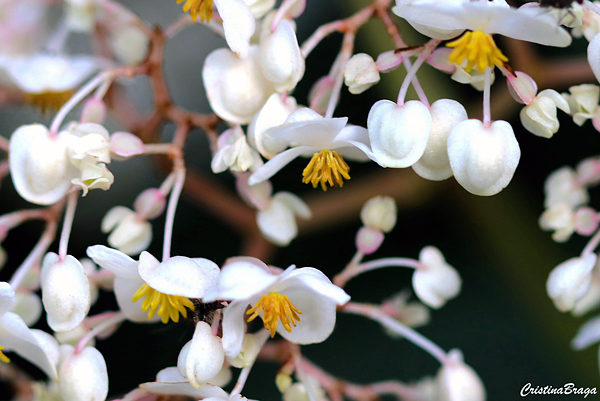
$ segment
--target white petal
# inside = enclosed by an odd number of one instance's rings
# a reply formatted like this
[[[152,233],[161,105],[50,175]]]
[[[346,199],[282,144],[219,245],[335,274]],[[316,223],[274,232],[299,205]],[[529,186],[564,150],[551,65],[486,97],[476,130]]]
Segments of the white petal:
[[[299,156],[312,151],[316,151],[316,149],[310,146],[296,146],[280,153],[259,168],[249,177],[248,182],[249,185],[254,185],[269,179],[293,160]]]
[[[101,267],[113,273],[118,277],[129,279],[139,277],[137,269],[138,263],[129,256],[122,252],[102,245],[95,245],[87,248],[87,255],[97,264]]]
[[[510,124],[504,121],[494,121],[489,128],[485,127],[481,121],[470,119],[457,124],[451,132],[448,138],[448,154],[453,173],[457,181],[470,192],[477,195],[488,196],[498,193],[510,182],[520,159],[520,149]]]
[[[152,227],[150,223],[136,214],[132,212],[123,218],[109,236],[107,241],[110,246],[116,248],[129,255],[135,255],[148,248],[152,240]]]
[[[74,166],[70,164],[67,158],[67,147],[72,137],[67,133],[62,133],[56,137],[50,139],[47,127],[37,124],[19,127],[12,135],[10,141],[10,156],[9,160],[11,176],[16,190],[24,199],[30,202],[43,205],[53,204],[65,196],[71,186],[71,180],[77,176],[77,172]]]
[[[220,337],[213,336],[211,327],[205,322],[198,322],[190,346],[185,363],[185,367],[186,375],[192,385],[196,387],[200,387],[218,374],[223,365],[224,359],[224,352]]]
[[[431,130],[431,114],[425,105],[418,101],[409,101],[401,106],[388,100],[380,100],[373,105],[368,115],[367,126],[374,156],[379,164],[386,167],[408,167],[420,159],[425,150]]]
[[[140,263],[139,268],[139,273],[143,280],[147,282],[149,286],[165,294],[175,295],[193,298],[203,298],[208,290],[214,288],[219,272],[219,267],[210,260],[201,258],[193,259],[181,256],[175,256],[157,265]]]
[[[292,211],[298,216],[305,219],[309,219],[311,216],[311,212],[307,204],[300,198],[294,194],[289,192],[280,192],[274,195],[273,200],[283,203],[287,207]]]
[[[15,301],[11,309],[11,312],[18,314],[28,326],[35,325],[41,316],[42,310],[42,305],[39,296],[34,293],[28,293],[18,292],[15,297]]]
[[[422,302],[433,308],[440,308],[449,300],[457,296],[460,291],[462,280],[454,268],[446,263],[440,251],[436,247],[427,246],[421,251],[419,257],[419,261],[425,266],[416,270],[413,275],[412,280],[413,288],[416,294]]]
[[[241,352],[245,329],[245,313],[248,303],[244,301],[234,301],[227,306],[223,312],[222,329],[222,343],[225,354],[229,359],[233,359]]]
[[[567,311],[572,309],[575,305],[576,301],[582,298],[588,290],[592,279],[591,274],[597,259],[595,254],[591,253],[584,256],[572,258],[560,264],[553,269],[548,278],[546,285],[547,292],[557,308],[561,311]]]
[[[600,316],[592,319],[585,323],[579,330],[575,338],[573,339],[572,344],[573,348],[579,350],[587,347],[595,343],[600,342]]]
[[[59,373],[60,381],[59,379],[60,391],[63,399],[73,401],[104,401],[108,394],[108,377],[106,364],[102,355],[97,349],[91,347],[87,347],[79,353],[74,353],[68,357],[61,365]]]
[[[273,200],[270,205],[257,213],[256,218],[257,225],[264,236],[273,243],[280,246],[286,246],[297,236],[297,225],[293,211],[289,209],[286,205],[280,202]]]
[[[597,81],[600,81],[600,34],[596,34],[588,46],[587,51],[588,62],[595,76]]]
[[[194,388],[189,382],[170,382],[171,377],[160,377],[165,381],[150,382],[141,384],[140,387],[145,390],[153,394],[178,395],[190,397],[203,400],[209,397],[214,397],[224,401],[228,399],[228,394],[218,386],[206,385],[201,388]],[[177,369],[175,368],[167,368],[160,372],[159,375],[168,369]]]
[[[14,303],[15,297],[15,291],[9,283],[5,282],[0,282],[0,317],[9,310],[10,310]]]
[[[250,46],[250,39],[254,33],[255,29],[255,19],[250,9],[243,0],[214,0],[214,4],[220,15],[223,21],[223,27],[227,43],[231,50],[242,58],[247,57]]]
[[[462,355],[458,350],[454,350],[449,353],[450,360],[445,363],[439,371],[436,379],[437,385],[437,389],[436,400],[443,401],[485,401],[486,397],[485,389],[481,380],[473,369],[462,361]]]
[[[124,278],[116,276],[114,280],[114,291],[117,302],[121,310],[129,320],[141,323],[150,323],[159,321],[160,317],[158,314],[154,315],[152,319],[148,319],[147,313],[141,310],[144,299],[140,299],[134,303],[132,301],[133,296],[137,291],[145,282],[138,276],[134,278]]]
[[[350,300],[350,296],[342,289],[331,282],[328,277],[319,270],[312,267],[305,267],[293,270],[279,285],[292,286],[296,285],[296,282],[300,282],[312,291],[318,293],[321,297],[325,297],[339,305],[342,305],[346,303]]]
[[[121,157],[130,157],[144,153],[144,145],[142,141],[136,136],[130,133],[126,132],[116,132],[111,135],[110,140],[110,150],[115,154]]]
[[[432,180],[443,180],[452,176],[452,172],[447,151],[447,139],[453,127],[460,122],[468,118],[465,108],[457,101],[450,99],[439,99],[431,105],[432,125],[431,133],[426,148],[422,157],[412,167],[415,172],[421,177]]]
[[[277,281],[277,276],[271,273],[266,265],[257,259],[251,258],[233,258],[225,264],[221,271],[219,278],[217,294],[214,298],[230,300],[247,299],[261,292],[272,284]]]
[[[307,145],[319,149],[330,148],[339,132],[347,125],[348,117],[332,118],[324,118],[309,109],[301,108],[296,111],[289,116],[284,125],[274,128],[267,133],[273,137],[287,141],[293,145]]]
[[[270,159],[286,148],[287,144],[284,140],[278,139],[266,134],[267,130],[282,125],[288,117],[297,107],[295,98],[289,96],[285,97],[279,94],[272,94],[254,118],[248,128],[248,142],[264,156]]]

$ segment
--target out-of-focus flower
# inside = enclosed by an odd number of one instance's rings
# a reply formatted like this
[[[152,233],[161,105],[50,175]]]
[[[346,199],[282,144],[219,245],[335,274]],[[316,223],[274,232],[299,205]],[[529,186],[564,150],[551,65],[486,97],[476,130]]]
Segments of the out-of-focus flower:
[[[456,350],[451,350],[448,355],[448,360],[444,363],[437,376],[437,400],[442,401],[485,401],[486,397],[485,389],[481,380],[473,369],[463,362],[462,352]]]
[[[152,226],[145,218],[128,208],[121,206],[116,206],[108,211],[102,221],[101,228],[102,232],[106,233],[112,231],[108,238],[108,244],[112,247],[116,248],[129,255],[135,255],[148,248],[152,239]]]
[[[386,233],[390,232],[395,227],[397,216],[397,209],[395,200],[391,197],[377,196],[368,200],[363,206],[360,213],[361,220],[364,225]]]
[[[375,62],[372,57],[365,53],[360,53],[354,55],[347,63],[344,70],[344,78],[345,82],[351,94],[359,94],[365,91],[380,81],[379,71]]]
[[[572,258],[555,267],[550,274],[546,283],[546,287],[548,294],[553,301],[557,309],[563,312],[573,309],[577,301],[585,295],[589,288],[592,278],[592,271],[598,257],[594,253],[590,253],[579,257]]]
[[[241,127],[239,125],[234,128],[228,130],[220,135],[217,144],[217,150],[214,155],[211,164],[212,172],[219,173],[229,169],[235,172],[254,171],[263,164],[262,160],[256,150],[249,146]]]
[[[441,307],[449,300],[457,296],[461,288],[461,279],[455,269],[447,263],[439,250],[431,245],[422,249],[419,256],[419,262],[423,265],[415,271],[412,278],[413,289],[420,300],[429,306],[436,309]]]
[[[87,347],[80,352],[73,352],[65,358],[61,364],[59,371],[59,380],[60,392],[64,400],[83,401],[101,401],[105,400],[108,394],[108,376],[106,364],[102,354],[95,348],[91,347]]]
[[[311,212],[307,205],[300,198],[293,194],[288,192],[279,192],[267,201],[266,205],[258,211],[256,219],[258,227],[266,238],[277,245],[284,246],[288,245],[297,235],[298,230],[296,220],[296,216],[306,219],[311,218]]]
[[[550,208],[558,204],[563,203],[574,208],[587,203],[589,199],[587,190],[573,169],[569,167],[563,167],[550,174],[547,178],[544,186],[545,196],[545,200],[544,204],[546,208]]]

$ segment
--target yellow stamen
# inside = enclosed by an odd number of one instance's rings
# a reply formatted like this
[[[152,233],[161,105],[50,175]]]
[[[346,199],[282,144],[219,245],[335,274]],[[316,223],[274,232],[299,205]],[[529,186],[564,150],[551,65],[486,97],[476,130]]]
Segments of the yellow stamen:
[[[37,108],[43,113],[57,111],[62,106],[73,96],[74,92],[73,90],[68,90],[64,91],[46,91],[38,93],[25,93],[24,102]]]
[[[5,348],[2,346],[0,346],[0,361],[5,363],[9,363],[10,361],[10,359],[1,351]]]
[[[295,327],[300,320],[299,316],[302,312],[293,305],[287,296],[276,292],[272,292],[262,296],[256,304],[245,313],[250,316],[246,319],[249,323],[263,312],[262,318],[265,328],[270,331],[270,336],[274,338],[279,320],[280,320],[286,331],[291,332],[293,326]]]
[[[199,14],[201,21],[208,22],[210,21],[213,15],[213,0],[177,0],[177,5],[185,1],[183,8],[183,12],[189,12],[191,17],[193,21],[197,20]]]
[[[143,284],[136,292],[132,298],[132,302],[137,302],[140,298],[145,298],[142,304],[141,310],[145,312],[148,311],[148,317],[149,321],[157,312],[163,323],[167,323],[170,319],[175,322],[179,322],[179,314],[183,315],[184,318],[187,317],[187,308],[194,309],[194,306],[191,300],[183,296],[169,295],[160,292],[154,289],[147,284]]]
[[[468,60],[465,70],[470,73],[475,64],[479,73],[483,73],[487,67],[501,66],[509,60],[497,47],[491,35],[479,30],[471,32],[467,32],[458,39],[445,45],[454,49],[449,56],[449,61],[460,66],[465,60]]]
[[[342,157],[339,152],[322,149],[319,153],[315,153],[312,157],[309,163],[302,173],[303,177],[302,182],[306,184],[311,183],[314,189],[316,188],[320,182],[323,191],[327,191],[327,184],[332,187],[336,185],[343,188],[343,179],[350,180],[349,167]]]

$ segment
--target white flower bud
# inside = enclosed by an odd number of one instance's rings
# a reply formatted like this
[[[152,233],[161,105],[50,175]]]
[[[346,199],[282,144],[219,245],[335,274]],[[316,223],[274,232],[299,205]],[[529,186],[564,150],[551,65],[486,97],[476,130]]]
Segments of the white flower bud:
[[[82,323],[71,330],[55,333],[56,339],[62,344],[67,344],[75,347],[83,336],[87,334],[89,331]],[[85,343],[89,346],[93,347],[95,344],[95,340],[93,337],[89,342]]]
[[[48,324],[55,331],[66,331],[74,328],[81,323],[87,314],[90,306],[90,299],[89,284],[81,263],[76,259],[68,254],[63,261],[60,261],[58,255],[54,253],[47,253],[42,264],[41,284],[43,305],[47,313]]]
[[[268,18],[265,22],[267,25],[267,29],[263,29],[263,33],[260,40],[259,53],[259,60],[263,75],[266,79],[270,81],[278,92],[285,92],[290,91],[295,88],[305,71],[305,62],[300,50],[292,23],[288,20],[280,20],[274,32],[270,32],[270,23]]]
[[[385,233],[389,232],[395,227],[397,216],[397,209],[395,201],[393,198],[385,196],[377,196],[368,200],[363,206],[360,214],[361,220],[365,226],[379,230]]]
[[[422,177],[431,180],[443,180],[452,176],[452,172],[448,158],[447,145],[447,139],[451,131],[458,123],[467,119],[467,114],[464,106],[455,100],[449,99],[441,99],[434,102],[431,106],[432,126],[430,135],[423,155],[412,167],[417,174]]]
[[[548,278],[546,285],[547,292],[558,310],[565,312],[574,308],[576,302],[585,295],[590,285],[592,277],[592,271],[596,262],[597,257],[594,253],[590,253],[581,257],[572,258],[560,264],[553,269]]]
[[[583,186],[592,186],[600,183],[600,158],[594,157],[582,160],[577,166],[577,172],[578,182]]]
[[[437,309],[443,306],[449,300],[455,297],[459,294],[461,287],[461,278],[454,268],[447,263],[439,250],[431,245],[422,249],[419,256],[419,261],[423,266],[417,269],[413,275],[412,280],[413,288],[416,294],[422,302],[431,307]]]
[[[452,130],[448,138],[448,155],[453,173],[457,181],[468,191],[476,195],[487,196],[499,193],[511,180],[520,159],[520,149],[512,128],[509,123],[502,121],[495,121],[488,128],[479,120],[471,119],[459,123]]]
[[[549,138],[559,130],[559,122],[557,116],[557,107],[566,113],[569,113],[569,104],[559,93],[551,89],[547,89],[542,91],[526,106],[520,111],[520,118],[523,125],[530,132],[538,136]]]
[[[548,231],[555,231],[552,236],[553,239],[558,242],[563,242],[567,241],[575,230],[575,218],[573,209],[568,205],[564,203],[559,203],[544,211],[539,220],[539,224],[542,229]]]
[[[459,350],[452,350],[448,355],[449,360],[444,364],[438,373],[436,381],[437,383],[437,395],[436,400],[441,401],[485,401],[486,397],[485,389],[481,380],[473,369],[464,363],[462,355]]]
[[[185,357],[185,375],[193,386],[198,388],[206,383],[220,372],[223,366],[224,358],[224,353],[220,338],[213,335],[211,327],[205,322],[201,322],[196,323],[196,328],[192,339],[191,344]]]
[[[564,203],[574,208],[588,202],[589,198],[586,188],[583,186],[574,170],[569,167],[564,167],[555,171],[547,177],[544,187],[545,195],[546,195],[544,204],[546,208],[550,208],[555,205],[560,203]]]
[[[143,219],[130,209],[120,206],[111,209],[105,216],[102,221],[101,228],[102,232],[106,233],[112,231],[108,238],[108,244],[112,247],[117,249],[129,255],[135,255],[148,248],[152,239],[152,228],[149,222]]]
[[[226,131],[220,135],[217,144],[217,149],[211,163],[211,168],[214,173],[220,173],[228,169],[235,172],[254,171],[263,164],[262,160],[257,152],[249,146],[245,136],[240,126],[234,128]]]
[[[376,61],[375,66],[377,73],[377,82],[380,80],[379,72],[387,73],[392,71],[402,64],[404,57],[402,52],[397,53],[394,49],[383,53],[379,54]]]
[[[533,101],[537,93],[538,88],[536,82],[526,73],[519,71],[514,71],[516,77],[512,75],[509,75],[506,82],[509,92],[515,101],[527,105]]]
[[[584,207],[577,210],[575,214],[575,229],[579,235],[591,235],[597,230],[600,222],[600,217],[597,212],[593,209],[588,207]]]
[[[106,117],[106,106],[103,100],[99,98],[95,97],[91,97],[85,101],[81,114],[81,123],[87,123],[102,124]]]
[[[126,132],[116,132],[111,135],[110,140],[110,149],[113,154],[121,158],[126,158],[142,154],[145,150],[143,142],[136,136],[130,133]]]
[[[593,84],[583,84],[570,87],[569,90],[570,94],[563,93],[562,95],[567,101],[569,103],[570,113],[573,117],[573,120],[576,124],[581,126],[587,119],[592,118],[597,109],[600,96],[600,86]]]
[[[287,192],[280,192],[275,195],[267,206],[258,212],[256,218],[257,224],[261,232],[267,239],[275,244],[282,246],[288,245],[297,235],[297,230],[296,215],[305,219],[310,218],[311,214],[310,210],[306,204],[299,198],[295,195]]]
[[[149,45],[149,39],[143,31],[137,27],[132,25],[125,25],[117,28],[110,33],[109,40],[109,45],[112,51],[118,60],[127,65],[136,65],[143,61],[148,51]]]
[[[59,378],[60,392],[64,400],[75,401],[104,401],[108,394],[108,377],[106,364],[102,355],[97,349],[91,347],[87,347],[79,353],[73,353],[65,358],[61,365],[59,372]]]
[[[584,15],[582,18],[580,26],[575,26],[571,33],[575,37],[580,37],[583,35],[590,42],[600,31],[600,15],[594,11],[590,9],[584,8]],[[599,2],[593,2],[597,5],[599,5]],[[577,4],[572,4],[572,8]]]
[[[365,91],[380,81],[380,75],[376,63],[370,55],[363,53],[353,55],[345,65],[344,76],[345,83],[348,87],[351,94],[359,94]]]
[[[418,101],[409,101],[401,106],[389,100],[380,100],[373,105],[368,115],[367,126],[374,158],[382,167],[408,167],[418,161],[424,153],[431,131],[432,118],[428,108],[422,103]]]
[[[591,284],[585,295],[578,300],[575,305],[571,312],[575,316],[582,316],[595,309],[600,305],[600,281],[597,276],[598,270],[597,268],[592,274],[594,276],[595,272],[596,276],[592,278]]]
[[[147,219],[154,219],[162,214],[166,205],[166,197],[161,191],[155,188],[149,188],[139,194],[134,203],[135,212],[139,215]]]
[[[62,198],[67,193],[71,186],[71,179],[77,176],[77,171],[74,166],[69,163],[67,156],[67,148],[73,136],[64,132],[55,137],[50,137],[47,127],[37,124],[20,126],[12,135],[10,141],[10,158],[9,158],[11,177],[16,190],[22,198],[30,202],[43,205],[53,204]]]
[[[357,247],[358,251],[366,255],[372,254],[380,247],[384,239],[384,234],[380,230],[369,227],[361,227],[357,233],[355,242]]]

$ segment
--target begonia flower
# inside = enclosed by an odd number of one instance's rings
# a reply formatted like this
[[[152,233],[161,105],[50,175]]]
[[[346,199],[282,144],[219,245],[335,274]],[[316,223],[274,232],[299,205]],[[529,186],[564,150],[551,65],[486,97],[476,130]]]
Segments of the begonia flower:
[[[360,53],[352,56],[344,68],[344,81],[348,88],[350,93],[355,94],[360,94],[379,82],[380,78],[378,67],[372,57],[365,53]]]
[[[81,401],[103,401],[107,398],[108,392],[108,376],[106,364],[103,355],[95,348],[91,347],[87,347],[79,352],[71,352],[62,362],[59,371],[59,384],[60,392],[64,400]]]
[[[256,219],[259,229],[268,240],[280,246],[287,246],[297,235],[298,230],[296,220],[296,216],[306,219],[311,218],[311,212],[306,203],[294,194],[287,192],[279,192],[267,201],[266,205],[258,211]]]
[[[211,164],[211,168],[214,173],[220,173],[228,169],[235,172],[254,171],[263,164],[262,160],[256,150],[250,147],[240,126],[237,126],[222,133],[217,142],[217,149],[213,157]]]
[[[122,206],[116,206],[108,211],[102,220],[101,229],[104,233],[111,232],[107,240],[109,245],[129,255],[135,255],[148,248],[152,240],[152,226],[142,215]]]
[[[422,266],[416,269],[413,274],[412,281],[413,288],[416,294],[422,302],[431,307],[436,309],[441,307],[449,300],[457,296],[461,288],[462,281],[455,269],[446,262],[441,252],[436,248],[432,246],[427,246],[421,250],[419,257],[419,261]]]
[[[463,362],[462,352],[455,350],[451,350],[448,355],[448,359],[439,371],[436,379],[437,395],[436,400],[443,401],[485,401],[486,397],[485,389],[481,380],[473,369]]]
[[[549,296],[553,301],[557,309],[563,312],[573,309],[577,301],[585,295],[591,283],[592,277],[592,271],[595,265],[597,259],[597,255],[593,253],[589,253],[580,257],[574,257],[560,264],[553,269],[549,276],[546,284],[546,288]]]

